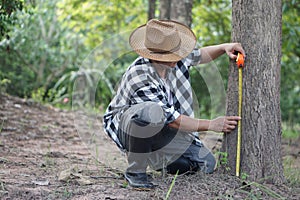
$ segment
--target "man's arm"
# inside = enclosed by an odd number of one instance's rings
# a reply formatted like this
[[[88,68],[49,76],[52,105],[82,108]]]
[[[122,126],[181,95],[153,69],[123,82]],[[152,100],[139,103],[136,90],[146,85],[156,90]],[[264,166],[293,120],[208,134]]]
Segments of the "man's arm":
[[[224,43],[224,44],[208,46],[207,47],[203,47],[200,49],[201,53],[201,64],[207,63],[217,58],[225,53],[232,59],[236,59],[238,57],[233,53],[236,51],[240,52],[245,55],[244,49],[242,47],[240,43]]]
[[[191,132],[200,131],[205,131],[209,130],[217,132],[231,132],[236,127],[237,123],[237,121],[241,119],[240,117],[236,116],[231,116],[219,117],[215,119],[211,120],[199,119],[194,118],[184,115],[180,115],[177,119],[169,124],[170,127],[185,131],[193,131]]]

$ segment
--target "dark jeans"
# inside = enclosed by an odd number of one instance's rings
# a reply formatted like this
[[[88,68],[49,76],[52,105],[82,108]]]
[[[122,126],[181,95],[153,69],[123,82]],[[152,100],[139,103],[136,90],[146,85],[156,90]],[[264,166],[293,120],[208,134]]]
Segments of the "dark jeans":
[[[166,168],[169,173],[175,173],[178,169],[180,174],[189,171],[203,170],[208,173],[212,173],[215,166],[215,158],[207,148],[199,141],[195,140],[194,136],[187,132],[183,132],[165,125],[163,111],[158,104],[151,102],[145,102],[145,103],[132,106],[125,112],[123,114],[120,120],[120,126],[118,134],[119,139],[123,146],[126,148],[128,157],[127,157],[129,166],[127,169],[128,172],[144,173],[149,165],[156,170]]]

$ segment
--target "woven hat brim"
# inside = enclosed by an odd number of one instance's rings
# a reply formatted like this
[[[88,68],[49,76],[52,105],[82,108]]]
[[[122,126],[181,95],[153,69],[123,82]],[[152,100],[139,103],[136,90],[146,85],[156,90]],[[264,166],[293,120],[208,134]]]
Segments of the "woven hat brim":
[[[142,57],[154,60],[166,62],[176,62],[184,58],[190,54],[195,47],[196,43],[196,37],[192,31],[186,26],[182,24],[175,21],[172,21],[175,25],[178,31],[181,42],[180,46],[177,50],[173,52],[163,53],[157,53],[150,50],[146,48],[144,44],[146,32],[146,24],[143,25],[134,30],[130,36],[129,41],[130,45],[134,51]]]

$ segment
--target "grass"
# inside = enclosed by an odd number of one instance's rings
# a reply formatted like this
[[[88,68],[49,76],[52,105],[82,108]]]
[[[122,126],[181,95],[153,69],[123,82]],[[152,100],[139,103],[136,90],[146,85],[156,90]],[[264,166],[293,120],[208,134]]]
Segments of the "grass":
[[[284,174],[287,180],[289,185],[293,186],[297,186],[300,187],[300,166],[297,166],[295,163],[295,159],[294,159],[291,157],[287,157],[283,160],[284,170]]]
[[[262,199],[263,197],[263,193],[268,195],[270,198],[275,199],[285,199],[284,197],[265,186],[256,182],[251,182],[237,189],[237,191],[248,195],[248,198],[253,199]],[[251,192],[250,190],[248,193],[248,191],[244,189],[250,186],[252,186]]]
[[[293,125],[293,127],[287,125],[287,123],[283,122],[282,125],[282,135],[284,139],[296,139],[300,137],[300,124],[297,124]]]
[[[178,169],[174,177],[169,189],[166,195],[165,200],[168,200],[170,196],[170,194],[172,190],[178,175],[178,171],[179,173]]]
[[[284,170],[284,174],[287,180],[289,185],[293,187],[293,186],[297,186],[300,187],[300,166],[296,166],[300,164],[300,162],[296,163],[298,161],[291,155],[289,156],[285,156],[283,162]],[[289,140],[290,144],[293,140],[297,140],[300,136],[300,124],[294,124],[293,127],[289,126],[287,123],[283,122],[282,125],[282,133],[283,139],[288,140]]]
[[[1,133],[4,126],[4,124],[5,120],[3,119],[1,124],[0,127],[0,133]]]

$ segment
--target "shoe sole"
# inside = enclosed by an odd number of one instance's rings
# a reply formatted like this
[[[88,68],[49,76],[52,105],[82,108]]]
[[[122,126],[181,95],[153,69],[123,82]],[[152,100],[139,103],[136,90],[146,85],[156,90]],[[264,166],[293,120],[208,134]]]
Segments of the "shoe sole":
[[[140,191],[150,191],[155,189],[155,187],[151,188],[137,187],[130,186],[133,190]]]
[[[153,187],[144,187],[134,186],[131,184],[130,183],[126,178],[126,181],[131,188],[135,190],[142,191],[149,191],[154,189],[159,185],[153,185]]]
[[[153,184],[153,186],[151,187],[146,187],[138,186],[134,186],[134,184],[131,184],[129,178],[126,177],[126,175],[124,175],[126,181],[131,188],[135,190],[142,191],[149,191],[154,189],[159,185]]]

